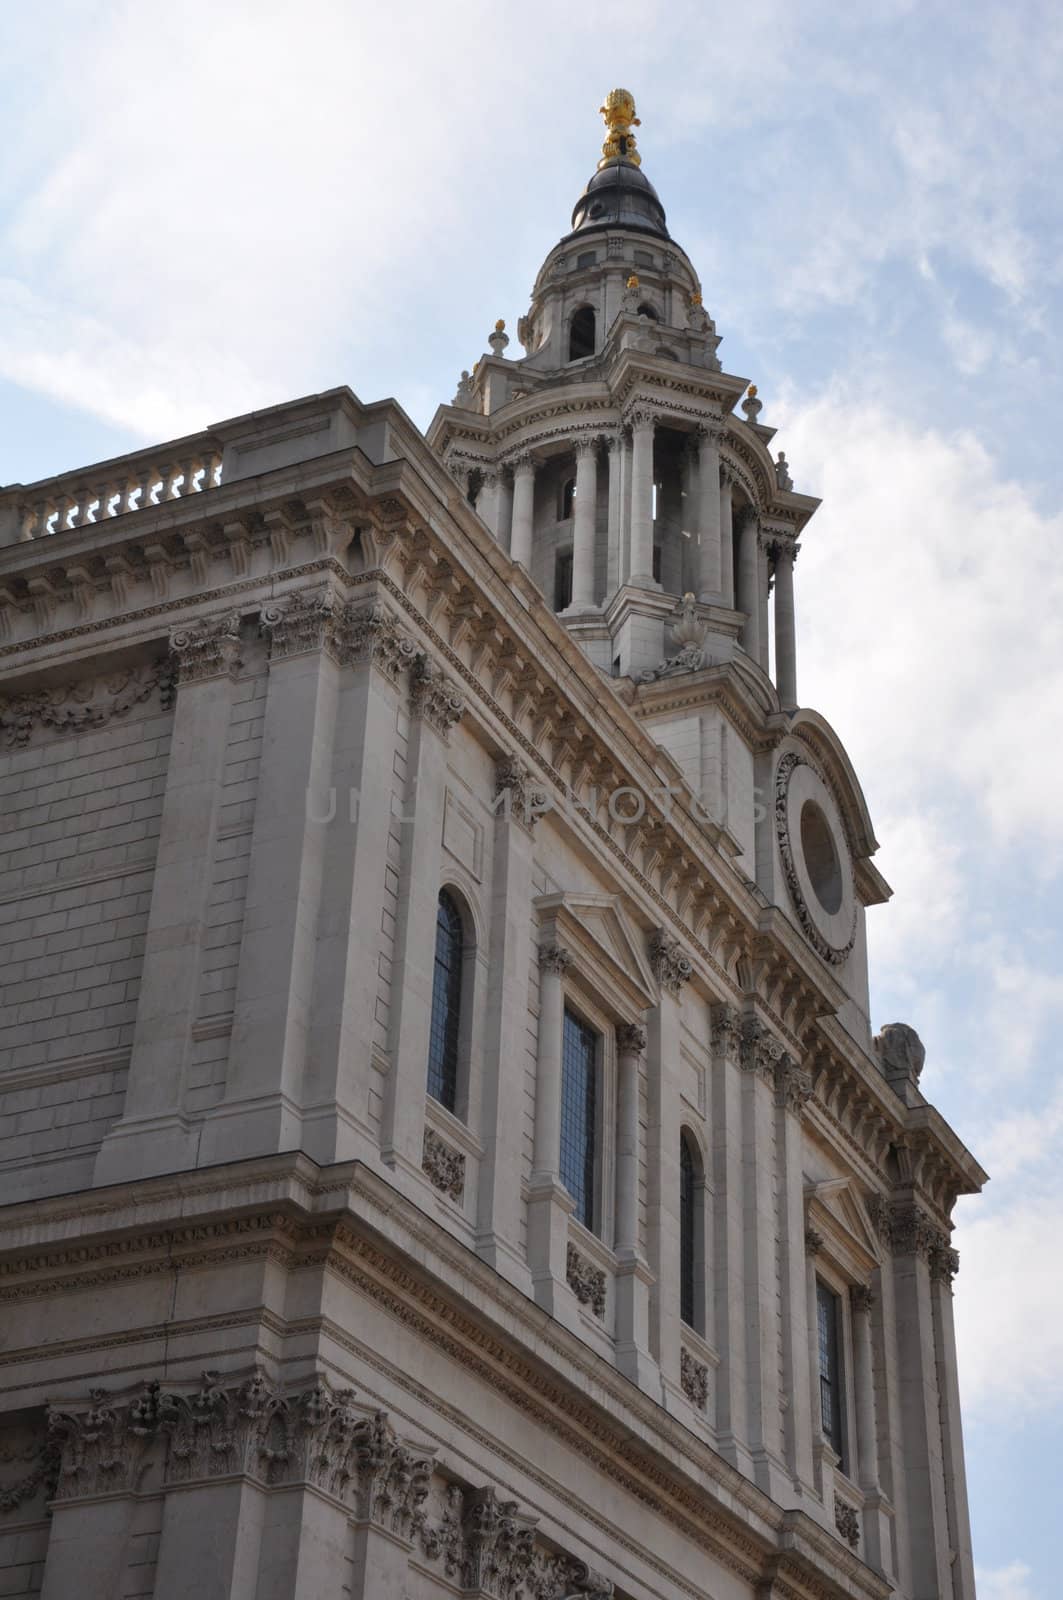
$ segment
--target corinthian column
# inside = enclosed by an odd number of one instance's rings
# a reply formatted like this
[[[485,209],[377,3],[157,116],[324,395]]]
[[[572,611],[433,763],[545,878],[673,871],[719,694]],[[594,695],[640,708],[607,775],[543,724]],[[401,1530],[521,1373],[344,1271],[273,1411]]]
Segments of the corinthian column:
[[[652,413],[637,410],[631,417],[633,444],[632,454],[630,583],[636,587],[658,588],[653,576],[653,450],[655,423]]]
[[[571,610],[583,610],[593,608],[595,595],[594,582],[596,506],[597,494],[597,441],[593,439],[582,439],[577,442],[576,451],[577,470],[574,511],[573,550],[573,580]]]
[[[793,564],[797,546],[780,540],[774,544],[775,574],[774,600],[775,619],[776,685],[783,709],[796,708],[796,649],[793,580]]]
[[[732,479],[729,469],[725,465],[721,471],[720,498],[720,557],[721,579],[720,590],[721,602],[724,606],[733,607],[735,602],[734,581]]]
[[[530,572],[532,558],[534,490],[535,482],[535,465],[529,453],[518,455],[513,464],[514,483],[513,496],[512,527],[510,554],[513,560],[522,564]]]
[[[704,602],[719,599],[721,586],[721,509],[719,483],[720,466],[719,447],[721,435],[719,429],[709,426],[698,430],[698,490],[699,508],[698,521],[699,545],[698,580],[697,586],[699,599]]]
[[[760,657],[759,627],[760,615],[760,559],[757,517],[753,507],[746,507],[740,519],[737,610],[745,613],[746,619],[742,629],[741,643],[748,656],[759,662]]]

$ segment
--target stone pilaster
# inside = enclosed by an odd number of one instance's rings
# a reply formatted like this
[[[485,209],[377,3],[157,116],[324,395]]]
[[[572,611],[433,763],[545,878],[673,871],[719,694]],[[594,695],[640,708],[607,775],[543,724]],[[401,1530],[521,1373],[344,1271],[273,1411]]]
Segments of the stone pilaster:
[[[783,1418],[786,1458],[798,1501],[815,1495],[812,1437],[811,1400],[806,1379],[809,1368],[808,1330],[806,1317],[805,1242],[802,1114],[812,1094],[812,1077],[786,1052],[774,1064],[776,1113],[775,1124],[779,1218],[779,1268],[782,1311],[782,1388],[788,1402]]]
[[[749,1442],[755,1482],[781,1504],[791,1495],[792,1480],[784,1456],[775,1300],[780,1268],[776,1248],[776,1212],[774,1193],[779,1160],[776,1145],[775,1072],[785,1056],[781,1046],[755,1016],[743,1021],[740,1055],[742,1075],[743,1181],[745,1229],[745,1286],[746,1369]]]
[[[679,1258],[680,1134],[680,1096],[682,991],[691,974],[691,962],[676,938],[661,928],[649,940],[649,962],[659,989],[659,1001],[648,1016],[647,1101],[647,1237],[649,1266],[655,1280],[650,1297],[650,1349],[660,1367],[665,1404],[682,1414],[687,1410],[681,1382],[680,1262]]]
[[[943,1236],[932,1250],[929,1261],[938,1389],[941,1402],[941,1429],[950,1545],[954,1552],[953,1573],[953,1600],[975,1600],[975,1585],[962,1429],[953,1309],[952,1282],[959,1265],[959,1256]]]
[[[528,1212],[528,1255],[535,1299],[547,1312],[575,1324],[574,1303],[567,1285],[568,1220],[574,1203],[560,1182],[560,1148],[564,979],[573,959],[566,949],[552,944],[539,948],[540,978],[533,1165]]]
[[[715,1381],[718,1449],[732,1465],[752,1476],[752,1464],[748,1449],[745,1319],[745,1204],[743,1166],[742,1077],[740,1068],[741,1024],[737,1012],[725,1003],[711,1008],[711,1126],[713,1142],[712,1167],[715,1192],[713,1241],[715,1296],[712,1324],[720,1362]]]
[[[107,1184],[194,1165],[194,1127],[186,1114],[185,1099],[213,876],[215,844],[232,707],[234,678],[240,663],[239,614],[232,612],[182,624],[171,632],[170,646],[176,684],[174,719],[125,1104],[122,1117],[102,1143],[93,1181]]]
[[[943,1242],[939,1232],[917,1203],[905,1202],[892,1206],[889,1222],[895,1304],[898,1388],[903,1468],[900,1488],[906,1503],[912,1590],[917,1594],[949,1595],[952,1591],[949,1526],[935,1328],[931,1261]]]
[[[618,1084],[617,1101],[616,1182],[614,1248],[618,1263],[615,1282],[616,1304],[616,1351],[618,1367],[643,1388],[649,1388],[655,1373],[649,1351],[649,1287],[652,1279],[640,1245],[638,1218],[639,1176],[641,1161],[640,1087],[642,1058],[647,1044],[646,1030],[639,1024],[623,1024],[617,1031]]]
[[[483,1076],[479,1131],[484,1150],[480,1168],[477,1237],[477,1253],[527,1293],[532,1292],[528,1270],[520,1250],[521,1194],[512,1174],[520,1169],[524,1084],[520,1073],[503,1070],[504,1064],[519,1061],[527,1030],[529,964],[531,956],[531,933],[527,911],[532,895],[534,795],[526,768],[514,757],[501,757],[496,764],[497,804],[493,829],[490,922],[490,945],[493,979],[488,992],[484,1055],[487,1066]]]
[[[323,838],[323,879],[315,958],[310,1052],[304,1085],[304,1147],[320,1162],[377,1154],[379,1132],[369,1124],[367,1113],[379,985],[376,963],[366,962],[358,925],[365,908],[382,906],[391,834],[398,715],[408,676],[419,654],[416,645],[387,608],[375,604],[345,613],[341,658],[343,666],[331,771],[333,814],[329,823],[317,823]],[[315,816],[329,815],[318,800]]]

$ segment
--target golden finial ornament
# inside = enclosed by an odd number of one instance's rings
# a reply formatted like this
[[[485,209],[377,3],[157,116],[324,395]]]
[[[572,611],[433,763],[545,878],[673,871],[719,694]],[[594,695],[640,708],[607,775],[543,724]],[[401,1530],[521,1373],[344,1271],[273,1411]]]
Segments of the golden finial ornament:
[[[496,332],[503,332],[505,329],[505,319],[500,318],[496,321],[495,328]]]
[[[690,302],[691,306],[699,307],[703,304],[702,297],[702,293],[695,291],[690,294]]]
[[[636,166],[641,166],[641,158],[637,151],[633,128],[642,125],[635,114],[635,101],[630,91],[620,88],[610,90],[599,110],[607,125],[607,136],[603,144],[603,155],[597,166],[600,170],[614,160],[622,159]]]
[[[747,393],[747,397],[751,399],[755,399],[758,393],[757,384],[750,384]]]
[[[636,274],[631,274],[626,281],[626,288],[636,290],[640,287],[640,280]]]

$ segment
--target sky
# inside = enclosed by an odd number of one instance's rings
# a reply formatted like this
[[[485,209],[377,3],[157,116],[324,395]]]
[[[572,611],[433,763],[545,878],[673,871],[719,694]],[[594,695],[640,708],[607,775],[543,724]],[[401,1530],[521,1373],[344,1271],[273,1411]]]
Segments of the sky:
[[[727,370],[755,381],[800,490],[824,497],[796,564],[800,697],[834,724],[861,775],[895,899],[869,913],[874,1022],[909,1021],[928,1047],[922,1087],[993,1176],[983,1196],[958,1204],[956,1310],[980,1600],[1056,1600],[1058,1437],[1063,1421],[1063,973],[1060,707],[1063,703],[1063,451],[1059,448],[1063,10],[1048,3],[724,3],[646,0],[362,4],[344,0],[44,0],[0,3],[0,483],[26,482],[344,382],[366,401],[394,395],[422,428],[481,353],[497,316],[514,332],[542,258],[561,235],[599,153],[601,97],[618,83],[636,94],[644,166],[701,278]]]

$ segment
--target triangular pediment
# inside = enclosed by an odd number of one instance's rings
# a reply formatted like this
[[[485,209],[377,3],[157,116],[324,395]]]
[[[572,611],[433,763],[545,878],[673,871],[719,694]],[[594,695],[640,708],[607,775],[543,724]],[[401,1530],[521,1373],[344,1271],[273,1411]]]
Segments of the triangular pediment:
[[[535,904],[540,920],[541,936],[570,948],[574,956],[582,954],[585,965],[589,963],[608,990],[614,1008],[628,1018],[657,1004],[658,988],[646,956],[644,938],[625,911],[618,897],[602,894],[559,892],[538,897]]]
[[[806,1225],[823,1237],[824,1246],[854,1280],[861,1281],[880,1264],[882,1249],[866,1208],[854,1184],[846,1177],[805,1184]]]

